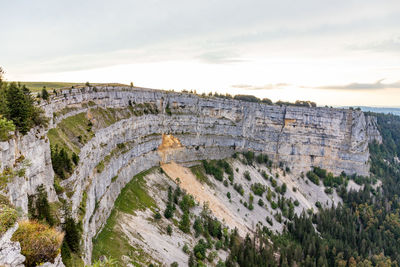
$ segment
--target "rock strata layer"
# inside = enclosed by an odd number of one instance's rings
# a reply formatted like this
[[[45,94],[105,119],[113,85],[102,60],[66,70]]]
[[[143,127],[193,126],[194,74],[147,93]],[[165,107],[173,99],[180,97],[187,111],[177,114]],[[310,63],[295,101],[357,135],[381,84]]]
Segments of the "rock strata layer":
[[[230,156],[234,151],[251,150],[267,154],[277,164],[282,163],[296,173],[307,171],[312,166],[319,166],[337,174],[343,171],[350,174],[368,175],[369,167],[368,160],[369,156],[368,143],[374,140],[381,141],[375,118],[366,116],[360,111],[329,108],[313,108],[289,106],[273,106],[227,99],[203,97],[189,94],[139,88],[113,87],[66,89],[48,103],[41,105],[51,119],[50,127],[55,127],[62,120],[93,108],[128,108],[133,105],[149,103],[158,107],[158,114],[146,114],[121,120],[105,128],[97,130],[92,138],[80,150],[80,162],[71,177],[62,182],[62,186],[70,189],[74,193],[71,197],[72,209],[76,217],[85,192],[85,213],[83,217],[83,243],[86,262],[90,262],[92,246],[91,240],[105,223],[121,190],[133,176],[160,163],[173,160],[182,163],[188,163],[204,159],[217,159]],[[27,212],[27,195],[33,193],[38,184],[44,184],[52,201],[57,199],[53,186],[54,174],[51,168],[50,149],[47,137],[39,130],[33,130],[26,136],[0,143],[0,172],[8,165],[14,165],[22,154],[31,164],[26,169],[25,176],[16,178],[7,185],[6,193],[12,202]],[[162,144],[162,134],[170,134],[179,141],[179,145],[171,153],[156,151]],[[120,144],[127,144],[128,150],[111,156],[102,172],[96,171],[96,166]]]

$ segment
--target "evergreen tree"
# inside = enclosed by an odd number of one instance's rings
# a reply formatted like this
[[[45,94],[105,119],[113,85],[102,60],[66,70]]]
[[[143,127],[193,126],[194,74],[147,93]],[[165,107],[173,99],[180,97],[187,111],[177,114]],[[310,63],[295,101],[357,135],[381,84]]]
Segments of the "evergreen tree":
[[[47,91],[45,86],[44,86],[41,92],[41,95],[42,99],[47,100],[49,99],[49,95],[48,91]]]

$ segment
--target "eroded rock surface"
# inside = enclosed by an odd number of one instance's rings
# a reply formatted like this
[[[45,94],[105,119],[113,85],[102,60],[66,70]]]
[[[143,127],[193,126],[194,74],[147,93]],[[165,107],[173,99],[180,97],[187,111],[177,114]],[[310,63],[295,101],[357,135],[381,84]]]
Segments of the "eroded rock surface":
[[[194,95],[139,88],[108,87],[65,90],[42,107],[51,119],[50,127],[57,127],[57,123],[66,118],[94,108],[128,108],[133,104],[150,103],[158,108],[159,113],[140,116],[133,116],[96,131],[95,136],[79,149],[80,162],[71,177],[61,183],[73,193],[71,200],[73,213],[76,217],[82,200],[83,192],[87,194],[85,213],[83,217],[83,242],[86,262],[90,262],[92,246],[91,241],[104,224],[112,209],[114,202],[122,189],[132,177],[142,171],[158,165],[160,161],[184,163],[204,159],[216,159],[228,157],[234,152],[249,149],[267,154],[277,164],[281,162],[290,167],[293,173],[305,172],[312,166],[319,166],[337,174],[343,171],[350,174],[368,175],[368,142],[375,140],[381,143],[381,138],[376,126],[376,119],[366,116],[360,111],[329,108],[313,108],[285,106],[272,106],[226,99],[201,97]],[[25,175],[14,179],[9,183],[5,192],[16,206],[20,206],[26,213],[28,194],[32,194],[39,184],[44,184],[49,194],[50,202],[57,199],[53,186],[54,174],[51,166],[49,142],[43,132],[32,130],[29,134],[0,144],[0,172],[8,165],[22,164],[17,160],[22,155],[31,164],[26,166]],[[179,140],[179,144],[173,153],[160,154],[157,149],[162,143],[162,134],[171,134]],[[95,170],[96,166],[121,143],[128,144],[129,149],[125,153],[113,155],[101,173]]]

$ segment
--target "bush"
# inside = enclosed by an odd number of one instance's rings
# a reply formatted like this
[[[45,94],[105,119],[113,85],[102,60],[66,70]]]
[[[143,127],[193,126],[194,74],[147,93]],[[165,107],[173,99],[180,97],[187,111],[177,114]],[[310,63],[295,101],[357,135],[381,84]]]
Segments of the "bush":
[[[258,202],[258,205],[262,207],[264,206],[264,203],[262,199],[260,198]]]
[[[244,174],[244,178],[248,180],[249,182],[251,179],[249,171],[245,171]]]
[[[252,165],[254,158],[254,152],[250,151],[246,151],[248,152],[243,153],[243,155],[245,158],[248,165]]]
[[[189,254],[190,253],[189,246],[188,247],[187,243],[185,243],[182,249],[185,254]]]
[[[234,185],[234,189],[241,195],[243,196],[244,194],[244,190],[241,184],[239,184],[235,183]]]
[[[60,252],[60,248],[63,240],[64,235],[60,232],[55,229],[43,224],[39,223],[35,221],[24,221],[19,223],[19,227],[12,237],[11,241],[16,241],[20,243],[21,247],[21,252],[26,258],[25,263],[27,267],[39,265],[45,262],[53,262],[54,260]]]
[[[286,183],[283,183],[281,187],[280,193],[283,195],[285,194],[287,190],[287,186]]]
[[[11,226],[13,226],[17,219],[18,215],[16,210],[7,205],[1,204],[0,205],[0,236],[6,232]]]
[[[266,191],[266,187],[260,183],[254,183],[253,185],[252,183],[251,189],[254,193],[255,195],[262,196],[265,191]]]
[[[168,225],[167,228],[167,233],[170,237],[172,234],[172,229],[171,225]]]
[[[161,219],[161,214],[159,212],[155,212],[154,215],[154,219],[157,220]]]
[[[323,191],[327,194],[332,194],[333,192],[332,188],[327,188]]]
[[[10,137],[10,132],[15,131],[15,126],[13,122],[6,119],[0,117],[0,141],[7,141]]]
[[[306,175],[309,179],[310,180],[314,183],[314,184],[319,185],[319,178],[314,172],[310,171],[309,172],[308,171]]]

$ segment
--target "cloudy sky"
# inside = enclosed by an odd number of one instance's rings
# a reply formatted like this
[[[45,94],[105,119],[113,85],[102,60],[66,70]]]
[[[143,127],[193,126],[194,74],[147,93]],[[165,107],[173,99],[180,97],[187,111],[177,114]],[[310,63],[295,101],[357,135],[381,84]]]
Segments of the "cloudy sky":
[[[259,97],[267,97],[275,101],[313,100],[320,105],[349,105],[400,106],[400,0],[278,0],[167,0],[85,0],[56,1],[52,0],[0,0],[0,65],[5,69],[7,80],[29,81],[110,82],[133,83],[137,86],[167,89],[195,89],[199,92],[205,91],[253,94]]]

